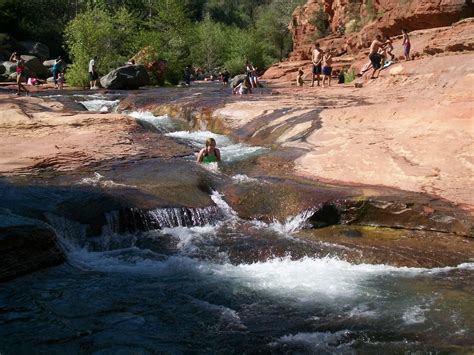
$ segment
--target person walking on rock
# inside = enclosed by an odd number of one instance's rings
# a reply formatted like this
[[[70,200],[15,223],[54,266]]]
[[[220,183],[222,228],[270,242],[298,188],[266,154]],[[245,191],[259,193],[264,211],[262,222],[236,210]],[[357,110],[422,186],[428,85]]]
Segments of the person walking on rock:
[[[16,67],[16,75],[17,91],[16,95],[20,95],[22,90],[28,94],[29,92],[26,88],[22,83],[22,81],[26,74],[25,71],[25,65],[23,60],[21,57],[21,55],[16,52],[15,52],[11,55],[10,60],[11,62],[15,62],[17,66]]]
[[[402,31],[403,37],[403,41],[402,46],[403,44],[405,60],[408,61],[410,60],[410,51],[411,47],[410,38],[409,38],[407,29],[403,29]]]
[[[320,47],[319,43],[316,43],[314,48],[312,52],[312,61],[313,65],[312,78],[312,82],[311,87],[314,87],[314,81],[316,75],[317,86],[321,85],[320,84],[320,76],[322,73],[322,63],[324,52]]]
[[[378,70],[380,74],[381,66],[382,56],[379,52],[379,49],[383,47],[382,38],[380,35],[375,36],[377,37],[372,42],[370,47],[369,56],[370,61],[373,68],[371,79],[376,79],[375,74],[377,70]]]
[[[96,70],[96,62],[98,58],[97,56],[94,56],[94,58],[90,60],[88,69],[90,82],[90,89],[95,89],[99,88],[97,86],[98,74]]]

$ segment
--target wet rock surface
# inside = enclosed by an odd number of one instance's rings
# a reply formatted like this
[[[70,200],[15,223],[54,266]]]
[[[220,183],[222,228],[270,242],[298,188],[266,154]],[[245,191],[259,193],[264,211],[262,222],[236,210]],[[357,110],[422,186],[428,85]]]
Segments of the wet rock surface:
[[[36,225],[15,225],[6,227],[0,225],[0,254],[2,261],[0,264],[0,282],[4,282],[35,271],[60,264],[65,261],[65,255],[58,246],[55,233],[50,229]]]

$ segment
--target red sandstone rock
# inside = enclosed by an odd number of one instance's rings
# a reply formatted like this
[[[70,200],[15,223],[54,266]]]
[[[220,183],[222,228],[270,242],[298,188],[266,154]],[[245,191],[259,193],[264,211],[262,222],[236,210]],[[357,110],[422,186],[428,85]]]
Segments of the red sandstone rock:
[[[357,53],[360,49],[368,47],[372,38],[377,34],[381,33],[392,36],[400,34],[402,28],[406,28],[410,31],[437,27],[448,26],[461,19],[474,15],[474,7],[461,0],[414,0],[410,1],[390,0],[383,0],[379,1],[367,0],[352,2],[345,0],[325,0],[321,3],[317,0],[308,0],[306,4],[296,9],[293,14],[293,18],[289,28],[293,35],[294,48],[288,59],[293,60],[301,60],[310,59],[309,54],[313,43],[317,38],[317,29],[314,21],[316,13],[322,9],[327,14],[329,21],[329,30],[335,37],[339,36],[338,45],[346,43],[349,50]],[[342,37],[336,33],[340,25],[345,25],[346,34]],[[328,37],[321,39],[325,47],[329,39]]]

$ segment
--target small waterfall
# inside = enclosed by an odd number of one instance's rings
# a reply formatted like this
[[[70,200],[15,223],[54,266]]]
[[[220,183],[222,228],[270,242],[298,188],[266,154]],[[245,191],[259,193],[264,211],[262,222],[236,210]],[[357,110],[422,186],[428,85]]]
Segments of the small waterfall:
[[[103,112],[116,112],[118,106],[120,102],[120,100],[109,100],[97,99],[95,100],[79,101],[88,111]]]
[[[222,219],[223,215],[217,206],[207,206],[209,207],[197,208],[180,207],[172,208],[162,208],[146,211],[135,208],[113,211],[106,214],[107,225],[103,227],[103,234],[114,233],[134,233],[138,231],[148,231],[166,228],[203,226],[214,222],[218,220]]]

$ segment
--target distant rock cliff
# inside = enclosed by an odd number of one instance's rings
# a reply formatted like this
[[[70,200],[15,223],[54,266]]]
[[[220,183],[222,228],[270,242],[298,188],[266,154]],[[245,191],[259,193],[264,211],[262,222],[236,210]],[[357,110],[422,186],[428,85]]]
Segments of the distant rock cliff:
[[[474,15],[474,7],[471,0],[308,0],[306,4],[298,8],[294,11],[290,29],[293,35],[293,50],[290,54],[289,60],[304,60],[310,58],[311,47],[318,38],[323,42],[329,42],[341,52],[357,53],[360,49],[368,47],[372,38],[379,33],[391,36],[400,34],[402,28],[406,28],[410,31],[437,27],[448,26],[457,21]]]

